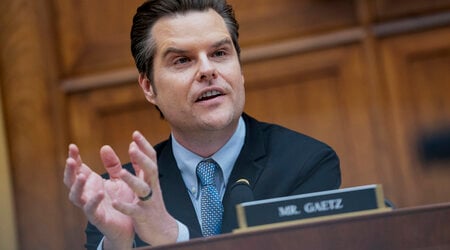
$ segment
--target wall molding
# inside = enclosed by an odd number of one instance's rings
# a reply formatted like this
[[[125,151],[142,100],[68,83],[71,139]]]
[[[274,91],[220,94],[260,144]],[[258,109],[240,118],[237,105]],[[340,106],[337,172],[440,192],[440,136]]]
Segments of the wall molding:
[[[364,30],[359,28],[350,29],[312,37],[293,39],[274,44],[263,45],[255,47],[243,48],[241,55],[242,63],[246,63],[274,58],[288,55],[308,52],[360,41],[365,37]],[[85,76],[70,78],[63,81],[62,86],[63,91],[67,93],[74,93],[94,89],[119,85],[137,81],[137,70],[134,68],[124,68],[124,69]]]
[[[400,34],[419,31],[449,25],[450,23],[450,11],[432,15],[410,18],[378,24],[373,26],[372,30],[373,34],[377,37],[385,37]]]
[[[361,27],[358,27],[335,32],[308,37],[292,39],[270,44],[244,48],[242,49],[241,58],[243,64],[261,60],[265,60],[273,58],[308,52],[361,41],[367,37],[367,30]],[[61,85],[64,92],[70,94],[94,89],[126,84],[137,81],[137,70],[133,67],[106,72],[101,72],[97,74],[83,76],[79,76],[63,80]],[[395,21],[372,25],[370,31],[374,36],[379,38],[438,27],[450,24],[450,12],[445,12],[432,15],[411,18]]]

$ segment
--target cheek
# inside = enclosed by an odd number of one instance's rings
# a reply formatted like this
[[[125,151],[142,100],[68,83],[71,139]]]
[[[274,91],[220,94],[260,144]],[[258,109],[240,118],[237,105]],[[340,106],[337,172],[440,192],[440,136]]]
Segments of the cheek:
[[[181,74],[165,74],[158,77],[157,88],[157,96],[160,103],[162,102],[168,105],[179,103],[185,102],[187,95],[188,97],[190,82],[190,78],[185,75]]]
[[[165,94],[170,93],[175,95],[178,91],[186,86],[189,80],[188,74],[185,72],[178,72],[168,71],[167,70],[160,72],[160,73],[157,79],[157,87],[159,92],[165,92]]]
[[[244,79],[239,70],[237,74],[235,70],[234,73],[229,75],[230,77],[228,80],[228,81],[232,86],[232,88],[236,91],[244,91]]]
[[[244,79],[241,68],[238,62],[232,62],[221,69],[222,77],[228,82],[235,88],[240,86],[244,84]]]
[[[237,93],[237,99],[242,102],[242,105],[244,105],[245,101],[245,84],[244,86],[245,81],[244,76],[243,77],[241,70],[238,76],[236,76],[236,86],[234,86],[235,90]]]

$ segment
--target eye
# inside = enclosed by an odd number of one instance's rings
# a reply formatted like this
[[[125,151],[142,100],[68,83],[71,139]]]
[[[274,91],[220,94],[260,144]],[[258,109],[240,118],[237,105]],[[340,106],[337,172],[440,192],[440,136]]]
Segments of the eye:
[[[213,54],[214,57],[221,57],[226,55],[227,54],[226,51],[222,50],[217,50],[219,51],[215,51]]]
[[[190,59],[187,57],[179,57],[174,60],[174,64],[184,64],[190,62]]]

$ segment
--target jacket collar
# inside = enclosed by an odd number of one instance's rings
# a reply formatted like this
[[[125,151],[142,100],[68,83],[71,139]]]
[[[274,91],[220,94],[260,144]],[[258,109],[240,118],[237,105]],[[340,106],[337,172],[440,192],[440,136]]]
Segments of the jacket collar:
[[[251,190],[253,190],[264,167],[265,160],[267,159],[263,132],[260,126],[260,123],[253,118],[243,113],[243,117],[246,124],[246,136],[244,145],[231,173],[223,199],[224,209],[222,232],[225,233],[230,232],[237,227],[237,219],[235,206],[232,202],[231,189],[234,183],[240,179],[245,179],[249,181]]]
[[[238,157],[231,173],[223,199],[224,208],[224,212],[222,232],[224,233],[229,232],[237,227],[237,222],[234,204],[230,204],[230,188],[237,180],[242,179],[248,180],[252,189],[257,182],[263,168],[266,157],[266,149],[264,139],[263,132],[258,121],[244,113],[243,116],[246,127],[246,136],[244,145]],[[169,213],[181,222],[189,227],[191,238],[201,236],[201,231],[199,223],[196,217],[196,214],[187,190],[175,161],[172,150],[171,139],[169,138],[166,142],[156,146],[160,149],[158,155],[160,182],[166,207]]]

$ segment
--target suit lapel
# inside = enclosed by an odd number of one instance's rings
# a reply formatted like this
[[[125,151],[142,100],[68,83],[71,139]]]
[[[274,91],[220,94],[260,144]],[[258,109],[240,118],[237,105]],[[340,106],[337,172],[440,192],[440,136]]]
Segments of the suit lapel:
[[[237,180],[242,179],[248,180],[253,191],[255,183],[256,183],[263,169],[266,158],[266,153],[263,134],[258,125],[258,122],[252,118],[244,114],[243,116],[246,124],[246,136],[244,145],[238,157],[231,173],[223,200],[225,210],[224,212],[222,230],[225,233],[237,228],[237,221],[234,204],[230,204],[230,188]]]
[[[246,124],[246,136],[244,145],[238,157],[231,173],[223,199],[224,209],[222,232],[225,233],[230,232],[237,227],[237,221],[234,204],[230,204],[230,187],[238,180],[243,178],[248,180],[252,189],[257,181],[263,169],[266,159],[266,152],[263,133],[259,127],[259,122],[245,114],[242,115]],[[163,191],[163,195],[166,208],[171,215],[184,224],[190,229],[191,238],[201,236],[201,229],[191,200],[172,152],[171,138],[162,147],[158,155],[158,163],[160,179],[160,184]]]

